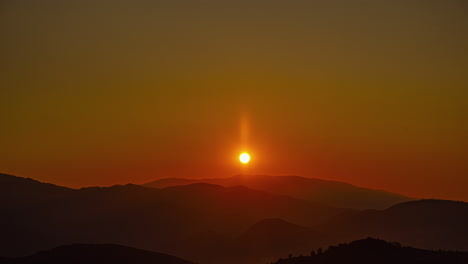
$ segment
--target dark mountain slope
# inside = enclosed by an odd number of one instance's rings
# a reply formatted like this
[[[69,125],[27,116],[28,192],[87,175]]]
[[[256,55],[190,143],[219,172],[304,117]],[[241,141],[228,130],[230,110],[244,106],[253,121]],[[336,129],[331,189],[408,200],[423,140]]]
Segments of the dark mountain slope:
[[[264,190],[275,194],[291,196],[300,199],[318,202],[341,208],[370,209],[383,209],[398,203],[411,200],[411,198],[397,194],[376,190],[358,187],[344,182],[332,181],[294,176],[277,176],[255,175],[236,175],[236,176],[225,178],[201,179],[192,179],[170,178],[157,180],[143,185],[143,186],[155,188],[162,188],[170,186],[184,185],[196,183],[206,183],[215,184],[227,187],[240,185],[259,190]]]
[[[337,246],[332,246],[323,253],[318,252],[318,254],[314,253],[309,256],[292,257],[278,260],[275,264],[303,264],[307,263],[314,264],[339,264],[346,263],[373,264],[377,263],[384,264],[464,264],[468,263],[468,252],[458,252],[432,251],[400,246],[398,243],[389,243],[382,240],[369,238],[360,240],[347,244],[341,244]]]
[[[76,190],[59,186],[47,183],[43,183],[29,178],[23,178],[0,173],[0,209],[15,208],[19,206],[29,206],[33,203],[37,203],[58,198]]]
[[[0,263],[5,264],[83,264],[102,264],[106,263],[119,264],[193,264],[192,262],[186,261],[170,255],[137,249],[118,245],[102,244],[72,244],[74,245],[63,246],[50,250],[40,252],[26,257],[14,259],[8,259],[0,260]]]

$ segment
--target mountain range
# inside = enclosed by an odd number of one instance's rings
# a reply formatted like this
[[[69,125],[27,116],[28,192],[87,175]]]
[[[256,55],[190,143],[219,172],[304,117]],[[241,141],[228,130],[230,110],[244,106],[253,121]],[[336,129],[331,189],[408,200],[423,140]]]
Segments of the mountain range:
[[[209,248],[200,248],[201,253],[193,249],[203,245],[199,238],[206,234],[212,234],[204,240],[211,243],[213,237],[224,237],[228,241],[237,236],[254,224],[266,218],[277,218],[307,226],[317,225],[347,210],[284,196],[276,195],[240,186],[228,188],[204,183],[158,189],[144,187],[136,185],[120,185],[109,187],[97,187],[85,188],[74,190],[4,174],[0,176],[10,184],[0,186],[0,191],[5,199],[0,208],[3,212],[0,221],[0,228],[3,235],[0,238],[0,256],[18,256],[31,254],[37,251],[72,243],[109,243],[127,245],[139,248],[174,254],[187,258],[193,255],[209,258],[213,254]],[[190,246],[185,248],[188,240]]]
[[[2,213],[0,220],[0,256],[9,257],[27,256],[39,251],[71,244],[118,244],[172,255],[204,264],[229,264],[239,263],[250,264],[271,262],[290,253],[302,254],[313,248],[322,247],[371,236],[425,249],[468,250],[468,203],[440,200],[417,200],[397,203],[383,210],[370,209],[362,210],[337,207],[320,202],[270,192],[264,189],[258,190],[243,186],[223,186],[206,183],[193,183],[156,188],[130,184],[107,187],[96,187],[73,189],[0,173],[0,209]],[[266,176],[261,180],[270,179],[274,181],[297,181],[295,176],[279,180],[280,176]]]

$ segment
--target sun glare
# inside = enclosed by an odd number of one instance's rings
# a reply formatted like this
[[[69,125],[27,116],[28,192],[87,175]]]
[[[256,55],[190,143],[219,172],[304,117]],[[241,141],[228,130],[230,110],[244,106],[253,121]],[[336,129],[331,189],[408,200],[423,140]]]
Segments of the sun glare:
[[[241,163],[245,164],[249,163],[250,159],[251,159],[249,154],[247,153],[242,153],[241,155],[240,153],[239,159]]]

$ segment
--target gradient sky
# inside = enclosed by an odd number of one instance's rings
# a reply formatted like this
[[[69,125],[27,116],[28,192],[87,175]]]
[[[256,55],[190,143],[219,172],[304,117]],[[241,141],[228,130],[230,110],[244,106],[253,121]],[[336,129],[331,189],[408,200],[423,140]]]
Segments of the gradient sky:
[[[344,181],[362,186],[392,191],[413,196],[468,200],[468,3],[463,0],[315,0],[212,0],[42,1],[0,0],[0,171],[72,187],[146,182],[163,177],[225,177],[244,172],[257,174],[298,175]],[[247,169],[241,168],[236,157],[242,149],[252,153],[252,162]]]

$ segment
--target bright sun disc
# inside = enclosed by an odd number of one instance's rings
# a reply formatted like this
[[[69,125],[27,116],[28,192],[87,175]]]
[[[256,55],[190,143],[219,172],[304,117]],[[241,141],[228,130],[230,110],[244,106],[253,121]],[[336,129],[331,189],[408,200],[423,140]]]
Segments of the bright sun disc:
[[[247,153],[242,153],[239,157],[240,162],[244,164],[247,164],[250,160],[250,155]]]

